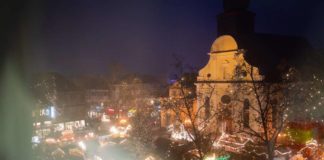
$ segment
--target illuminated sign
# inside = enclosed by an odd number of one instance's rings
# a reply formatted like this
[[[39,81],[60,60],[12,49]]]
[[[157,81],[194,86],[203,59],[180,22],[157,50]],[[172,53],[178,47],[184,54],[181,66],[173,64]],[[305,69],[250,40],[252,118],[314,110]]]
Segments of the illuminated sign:
[[[40,114],[38,115],[42,116],[46,116],[54,119],[56,116],[56,110],[54,106],[50,106],[50,107],[43,109],[40,110]]]

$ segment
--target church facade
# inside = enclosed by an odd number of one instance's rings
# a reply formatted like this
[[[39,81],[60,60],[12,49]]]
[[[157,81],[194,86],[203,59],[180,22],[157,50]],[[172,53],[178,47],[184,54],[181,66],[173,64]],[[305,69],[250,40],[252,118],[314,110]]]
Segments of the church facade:
[[[222,130],[225,128],[227,132],[234,133],[246,128],[250,128],[258,132],[263,132],[259,122],[255,122],[260,115],[257,110],[260,106],[265,105],[257,102],[258,100],[253,92],[243,91],[253,89],[253,84],[263,81],[272,82],[274,85],[282,79],[282,73],[286,73],[289,69],[294,68],[301,71],[303,66],[311,66],[308,64],[314,64],[314,59],[307,58],[314,51],[307,40],[302,37],[277,35],[273,34],[259,33],[255,32],[254,27],[254,20],[255,14],[248,9],[251,0],[223,0],[224,11],[217,16],[217,22],[218,36],[212,45],[208,54],[209,60],[207,64],[199,70],[196,83],[197,107],[203,109],[202,117],[208,117],[215,114],[213,125],[216,130]],[[274,127],[277,114],[275,109],[270,109],[268,115],[272,124],[267,124]],[[278,104],[271,104],[273,107],[280,104],[280,92],[277,97],[275,94],[270,100]],[[307,71],[302,73],[306,75]]]
[[[233,98],[236,90],[237,84],[240,83],[248,86],[252,84],[252,76],[254,82],[261,80],[263,79],[256,67],[253,71],[252,75],[246,72],[242,73],[238,69],[243,66],[247,69],[253,67],[244,60],[244,49],[239,49],[237,43],[233,37],[229,35],[224,35],[217,38],[212,45],[209,55],[209,60],[205,67],[200,70],[197,79],[197,106],[203,107],[204,110],[202,118],[211,115],[215,115],[215,128],[219,130],[225,125],[226,131],[232,133],[238,131],[247,125],[256,130],[260,127],[252,120],[255,119],[257,113],[250,109],[251,103],[256,103],[254,96],[248,95],[236,95],[241,97],[237,98]],[[241,125],[237,123],[243,123]]]

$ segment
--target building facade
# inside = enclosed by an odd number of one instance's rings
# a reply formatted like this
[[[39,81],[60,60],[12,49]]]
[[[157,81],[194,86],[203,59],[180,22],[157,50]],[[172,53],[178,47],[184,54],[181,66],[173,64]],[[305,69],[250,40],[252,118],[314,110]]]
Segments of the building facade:
[[[252,121],[255,114],[249,107],[252,103],[256,103],[254,96],[248,95],[239,95],[243,101],[241,102],[234,98],[233,95],[236,90],[235,86],[239,83],[247,85],[252,82],[251,76],[246,71],[242,72],[241,68],[243,65],[246,70],[252,67],[245,60],[243,56],[244,54],[244,50],[239,48],[234,38],[228,35],[224,35],[217,38],[212,45],[209,55],[209,60],[206,66],[201,69],[197,78],[197,106],[203,108],[202,117],[207,117],[210,115],[215,115],[214,127],[219,130],[221,125],[222,126],[226,125],[226,130],[229,132],[233,132],[238,131],[239,127],[236,123],[239,121],[248,125],[256,130],[258,128],[257,124]],[[254,81],[262,80],[262,76],[259,73],[258,69],[254,69],[253,72]]]
[[[190,125],[191,121],[191,119],[188,115],[195,116],[197,110],[196,91],[196,86],[193,84],[195,83],[197,74],[195,73],[184,73],[180,79],[172,83],[168,88],[168,97],[165,97],[160,99],[162,107],[160,114],[161,118],[161,127],[166,127],[166,128],[172,125],[183,123],[187,125]],[[188,111],[189,107],[191,112],[189,114]],[[186,99],[186,103],[184,99]]]
[[[74,131],[86,128],[86,124],[85,120],[87,111],[87,106],[85,100],[85,96],[83,90],[78,89],[67,79],[61,75],[56,73],[44,73],[35,76],[34,82],[32,84],[35,102],[36,102],[32,113],[33,121],[34,132],[34,136],[45,138],[49,136],[51,137],[56,136],[60,136],[63,131],[67,130]]]
[[[202,117],[207,117],[214,113],[218,114],[214,120],[216,131],[225,126],[227,132],[233,133],[241,129],[250,127],[255,131],[262,131],[260,124],[255,119],[261,114],[254,108],[264,105],[259,103],[253,92],[241,92],[243,87],[246,89],[253,89],[253,82],[269,82],[274,86],[283,79],[283,73],[287,73],[292,68],[301,71],[303,66],[311,66],[314,60],[309,60],[313,52],[312,48],[306,39],[302,37],[292,36],[287,36],[255,32],[254,27],[254,20],[255,14],[248,10],[250,0],[223,0],[224,11],[218,15],[217,19],[218,31],[218,36],[212,45],[208,54],[209,60],[207,64],[199,70],[199,74],[197,78],[197,107],[205,110]],[[270,95],[274,98],[268,100],[274,103],[267,116],[272,119],[268,125],[275,126],[277,113],[275,106],[282,102],[280,100],[282,94],[278,92],[278,95]],[[310,75],[308,71],[302,75]]]

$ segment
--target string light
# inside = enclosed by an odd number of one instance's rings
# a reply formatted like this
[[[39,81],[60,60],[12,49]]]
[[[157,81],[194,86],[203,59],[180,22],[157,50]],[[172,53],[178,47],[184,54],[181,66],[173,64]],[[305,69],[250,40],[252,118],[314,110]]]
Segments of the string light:
[[[168,127],[168,131],[171,132],[171,138],[175,140],[185,140],[191,142],[192,140],[193,135],[187,132],[185,129],[183,124],[180,124],[179,129],[180,130],[176,130],[173,124],[172,124]]]

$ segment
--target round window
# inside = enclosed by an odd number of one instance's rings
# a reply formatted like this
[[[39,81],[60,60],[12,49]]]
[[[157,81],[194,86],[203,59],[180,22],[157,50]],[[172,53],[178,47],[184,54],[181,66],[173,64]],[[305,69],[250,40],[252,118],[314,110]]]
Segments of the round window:
[[[231,100],[230,96],[226,95],[223,95],[221,98],[221,102],[224,104],[228,104],[232,101]]]

